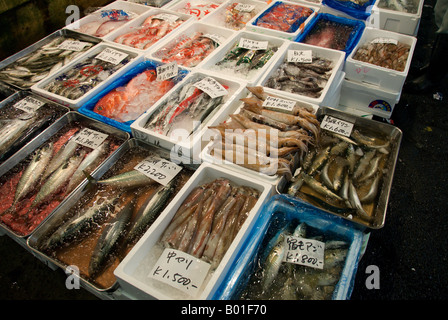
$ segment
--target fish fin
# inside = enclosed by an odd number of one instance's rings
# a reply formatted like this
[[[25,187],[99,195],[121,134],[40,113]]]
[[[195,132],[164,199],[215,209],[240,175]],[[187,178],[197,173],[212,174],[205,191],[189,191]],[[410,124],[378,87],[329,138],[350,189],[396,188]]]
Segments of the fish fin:
[[[88,190],[92,188],[93,188],[93,186],[97,184],[97,180],[90,175],[92,174],[90,174],[84,170],[82,170],[82,171],[86,177],[88,181],[87,185],[85,186],[84,190]]]

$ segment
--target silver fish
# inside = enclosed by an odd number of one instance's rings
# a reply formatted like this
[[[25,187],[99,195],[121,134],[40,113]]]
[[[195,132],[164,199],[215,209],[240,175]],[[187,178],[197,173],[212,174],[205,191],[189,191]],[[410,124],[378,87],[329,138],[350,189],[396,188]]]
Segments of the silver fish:
[[[44,174],[42,178],[42,182],[43,181],[47,178],[54,172],[71,157],[74,155],[76,150],[78,146],[78,143],[72,138],[69,139],[59,150],[53,157],[51,161],[48,165],[47,169]]]
[[[381,175],[379,173],[373,180],[368,192],[361,198],[360,199],[361,203],[368,203],[374,200],[378,192],[380,179],[381,179]]]
[[[359,163],[355,170],[353,174],[353,177],[355,180],[359,179],[367,168],[370,162],[375,155],[376,151],[374,150],[370,150],[372,151],[368,151],[359,161]]]
[[[377,171],[379,167],[379,164],[382,158],[382,155],[380,155],[374,158],[370,161],[368,170],[365,171],[364,175],[359,178],[358,181],[361,182],[362,182],[372,177]]]
[[[320,169],[328,159],[330,153],[331,147],[329,146],[318,152],[318,153],[315,157],[308,171],[309,176],[310,175],[312,175],[317,172],[316,171]]]
[[[316,191],[321,194],[327,197],[328,197],[341,201],[343,200],[340,196],[336,194],[319,182],[312,177],[306,174],[303,174],[304,180],[304,182]]]
[[[35,121],[35,118],[34,114],[31,118],[24,120],[18,118],[10,121],[4,126],[0,130],[0,137],[2,137],[0,144],[0,156],[9,150],[9,149],[24,133]]]
[[[349,201],[352,207],[357,210],[357,213],[362,217],[368,220],[371,220],[371,218],[367,213],[363,207],[359,198],[355,187],[351,181],[349,183]]]
[[[89,174],[84,171],[88,179],[91,183],[109,186],[112,186],[118,188],[130,188],[143,186],[157,182],[144,174],[137,170],[131,170],[126,172],[125,172],[103,180],[96,180],[92,178]]]
[[[284,254],[285,256],[286,250],[284,244],[285,233],[281,232],[279,236],[276,243],[270,252],[265,262],[265,268],[263,272],[263,276],[262,285],[264,291],[268,290],[278,273],[283,260]]]

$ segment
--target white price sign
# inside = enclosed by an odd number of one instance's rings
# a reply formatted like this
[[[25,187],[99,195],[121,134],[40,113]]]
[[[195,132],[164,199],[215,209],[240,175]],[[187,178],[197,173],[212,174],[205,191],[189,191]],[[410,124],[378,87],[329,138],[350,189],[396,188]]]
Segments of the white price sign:
[[[177,62],[172,62],[167,64],[159,66],[156,68],[157,76],[157,80],[162,81],[172,78],[178,74],[178,66]]]
[[[296,264],[310,267],[318,269],[323,269],[324,263],[325,243],[317,240],[308,239],[294,236],[290,235],[285,237],[285,244],[286,252],[283,258],[284,262],[292,263]]]
[[[246,4],[242,3],[238,3],[235,7],[234,9],[241,12],[250,12],[254,10],[255,9],[255,5]]]
[[[84,128],[78,133],[74,139],[78,144],[95,149],[97,148],[107,139],[108,135],[88,128]]]
[[[182,167],[172,162],[162,158],[155,156],[149,156],[149,157],[140,162],[134,169],[144,174],[150,178],[156,181],[165,186],[182,170]]]
[[[14,104],[14,107],[28,113],[33,113],[38,109],[46,103],[29,96],[28,96]]]
[[[211,265],[186,253],[174,249],[166,248],[155,264],[148,277],[158,280],[182,291],[192,296],[196,296],[204,280],[207,275]]]
[[[210,77],[206,77],[193,85],[202,91],[203,91],[207,94],[212,98],[216,98],[222,96],[227,95],[228,93],[226,89],[220,83],[214,79]]]
[[[293,101],[284,99],[270,96],[267,96],[262,105],[263,107],[283,110],[291,112],[294,108],[297,102]]]
[[[330,131],[348,137],[350,137],[352,131],[354,126],[354,124],[343,120],[338,119],[328,115],[325,115],[325,116],[322,121],[320,126],[322,129]]]
[[[312,63],[312,50],[288,50],[287,55],[287,60],[288,62],[307,63]]]
[[[161,13],[155,16],[154,15],[154,19],[158,19],[162,20],[167,21],[170,23],[174,23],[175,21],[179,19],[179,17],[173,14],[165,13]]]
[[[64,40],[58,47],[58,48],[63,50],[78,51],[78,52],[83,50],[88,43],[86,42],[79,41],[75,40]]]
[[[222,36],[217,34],[204,34],[206,35],[202,36],[210,39],[215,42],[219,45],[221,45],[225,40],[226,39]]]
[[[109,62],[113,64],[117,65],[128,56],[128,54],[120,51],[115,50],[111,48],[105,48],[101,53],[96,56],[96,58],[106,62]]]
[[[376,43],[383,44],[392,44],[397,45],[398,43],[399,42],[395,39],[380,37],[378,38],[376,38],[370,42],[374,44]]]
[[[245,38],[241,38],[238,45],[239,47],[250,50],[266,50],[268,47],[269,42],[267,41],[261,41],[253,40]]]

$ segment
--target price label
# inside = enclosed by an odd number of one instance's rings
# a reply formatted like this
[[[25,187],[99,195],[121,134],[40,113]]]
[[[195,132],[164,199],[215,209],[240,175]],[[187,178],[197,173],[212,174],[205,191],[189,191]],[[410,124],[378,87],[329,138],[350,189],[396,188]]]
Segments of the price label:
[[[174,23],[175,21],[179,19],[179,17],[173,14],[165,13],[160,13],[155,16],[154,19],[158,19],[162,20],[167,21],[170,23]]]
[[[211,265],[186,253],[174,249],[166,248],[151,271],[148,277],[158,280],[182,291],[192,296],[196,296],[204,280],[207,275]]]
[[[267,41],[258,41],[245,38],[241,38],[238,46],[245,49],[252,50],[266,50],[268,47],[269,42]]]
[[[28,96],[14,104],[14,107],[28,113],[33,113],[38,109],[46,103],[29,96]]]
[[[284,262],[292,263],[296,264],[310,267],[318,269],[323,269],[324,263],[325,243],[317,240],[308,239],[294,236],[290,235],[285,237],[285,244],[286,252],[283,258]]]
[[[202,36],[210,39],[219,45],[221,45],[225,40],[226,39],[222,36],[217,34],[204,34],[206,35]]]
[[[238,3],[235,7],[234,9],[241,12],[250,12],[254,10],[255,9],[255,5],[246,4],[242,3]]]
[[[288,62],[307,63],[312,63],[312,50],[288,50],[287,55],[287,60]]]
[[[340,134],[347,137],[350,137],[352,131],[354,126],[354,124],[343,120],[338,119],[328,115],[327,116],[326,114],[321,123],[321,128],[335,133]]]
[[[398,43],[399,42],[395,39],[386,38],[382,37],[378,37],[380,38],[375,38],[375,39],[371,41],[371,43],[388,44],[392,44],[397,45]]]
[[[211,77],[207,77],[194,84],[194,86],[203,91],[207,94],[212,98],[215,98],[226,95],[228,94],[227,90],[217,81]]]
[[[75,140],[78,144],[95,149],[97,148],[107,139],[108,135],[88,128],[84,128],[76,135]]]
[[[65,40],[57,47],[60,49],[74,51],[82,51],[88,44],[87,42],[83,42],[75,40]]]
[[[284,110],[291,112],[294,108],[297,102],[280,98],[269,96],[268,95],[262,105],[264,107],[277,109]]]
[[[149,157],[140,162],[134,169],[144,174],[150,178],[156,181],[165,186],[182,170],[182,167],[172,162],[162,158],[155,156],[149,156]]]
[[[101,53],[96,56],[96,58],[106,62],[109,62],[113,64],[117,65],[128,56],[128,54],[120,51],[115,50],[111,48],[105,48]]]
[[[172,62],[167,64],[159,66],[156,68],[157,76],[157,80],[162,81],[169,79],[177,75],[178,73],[178,66],[177,62]]]

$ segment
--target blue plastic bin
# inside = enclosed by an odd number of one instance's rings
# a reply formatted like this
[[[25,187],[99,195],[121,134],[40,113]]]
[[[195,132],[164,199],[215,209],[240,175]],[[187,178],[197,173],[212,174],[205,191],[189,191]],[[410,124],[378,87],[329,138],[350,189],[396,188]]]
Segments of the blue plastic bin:
[[[322,5],[324,5],[342,12],[356,19],[365,20],[370,17],[373,5],[375,4],[376,0],[368,0],[365,4],[361,5],[351,1],[337,0],[322,0]]]

